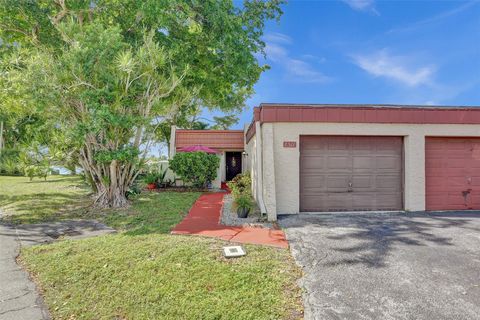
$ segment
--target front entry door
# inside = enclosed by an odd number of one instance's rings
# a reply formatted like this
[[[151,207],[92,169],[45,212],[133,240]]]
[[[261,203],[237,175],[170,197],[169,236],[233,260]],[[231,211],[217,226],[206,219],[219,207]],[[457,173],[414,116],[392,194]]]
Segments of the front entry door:
[[[231,181],[234,177],[242,172],[242,153],[240,152],[226,152],[226,181]]]

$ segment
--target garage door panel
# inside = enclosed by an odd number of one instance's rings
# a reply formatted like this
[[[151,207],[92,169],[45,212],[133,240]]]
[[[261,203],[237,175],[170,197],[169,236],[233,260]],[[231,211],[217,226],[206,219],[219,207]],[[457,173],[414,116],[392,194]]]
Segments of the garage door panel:
[[[375,164],[374,159],[369,155],[365,155],[367,156],[353,156],[353,169],[366,169],[370,170],[375,169]]]
[[[375,180],[376,182],[376,187],[379,189],[386,189],[398,191],[399,189],[398,185],[398,181],[401,180],[401,176],[397,174],[398,175],[377,175]]]
[[[378,156],[380,157],[376,157],[376,168],[381,169],[391,169],[395,171],[397,171],[400,166],[401,168],[401,160],[400,156],[390,157],[382,156]]]
[[[303,199],[303,204],[306,209],[304,211],[314,212],[329,211],[338,211],[345,210],[351,206],[351,196],[342,197],[338,194],[333,193],[329,194],[325,193],[324,194],[312,196],[305,196]]]
[[[371,175],[367,175],[357,174],[359,175],[355,175],[350,178],[350,175],[347,179],[346,183],[347,187],[351,179],[352,184],[351,185],[351,189],[356,188],[354,189],[359,191],[362,190],[371,189],[375,189],[375,177]]]
[[[444,163],[445,161],[441,159],[430,159],[426,160],[426,166],[430,168],[431,169],[440,169],[444,167]]]
[[[303,162],[303,168],[306,169],[313,169],[316,171],[320,171],[325,168],[325,161],[323,157],[321,156],[317,157],[313,156],[308,156],[310,157],[304,157]]]
[[[476,187],[480,187],[480,177],[472,177],[471,181],[471,185]]]
[[[340,136],[300,136],[300,178],[301,182],[300,193],[300,211],[391,210],[400,210],[403,206],[402,181],[403,177],[402,166],[402,153],[403,141],[401,137],[362,137]],[[328,146],[319,152],[318,146]],[[315,174],[323,174],[323,179]]]
[[[311,192],[315,193],[320,190],[326,191],[325,175],[318,175],[310,174],[304,178],[303,185],[303,190],[308,193]]]
[[[442,138],[428,137],[425,144],[426,198],[426,210],[451,210],[480,209],[480,157],[478,156],[480,148],[480,138]]]
[[[354,210],[358,210],[367,211],[371,209],[373,205],[377,210],[398,210],[399,206],[401,206],[401,201],[398,193],[376,193],[372,194],[371,192],[360,192],[358,193],[352,194],[352,200],[356,205]]]
[[[302,150],[312,150],[325,149],[327,144],[326,145],[327,141],[315,139],[313,136],[304,136],[300,143]]]
[[[350,148],[350,141],[347,140],[342,137],[329,137],[329,138],[326,143],[327,147],[328,150],[335,151],[343,151],[347,152]]]
[[[322,210],[322,211],[339,210],[348,210],[348,208],[352,207],[352,199],[351,194],[337,193],[328,193],[325,198],[327,200],[323,202],[328,206],[321,206]]]
[[[471,202],[472,208],[475,208],[480,207],[480,196],[476,195],[478,196],[472,196],[471,198]]]
[[[355,204],[354,210],[372,210],[370,209],[372,206],[377,207],[377,204],[376,195],[372,195],[369,191],[368,193],[358,192],[359,193],[352,194],[352,200]]]
[[[459,169],[463,169],[465,166],[465,158],[459,159],[450,157],[447,162],[446,160],[444,163],[444,166],[449,169],[457,168]]]
[[[346,175],[328,175],[326,179],[326,183],[328,191],[333,191],[331,192],[340,191],[347,191],[350,177]]]
[[[330,171],[335,169],[343,171],[348,169],[351,165],[351,159],[346,155],[344,156],[329,156],[327,160],[327,166],[326,170]]]
[[[472,149],[473,149],[472,152],[472,158],[476,160],[480,160],[480,146],[479,144],[475,144]],[[475,164],[480,165],[479,163],[475,163]]]
[[[377,194],[376,198],[377,202],[377,207],[381,210],[397,210],[402,207],[401,193],[381,193]]]

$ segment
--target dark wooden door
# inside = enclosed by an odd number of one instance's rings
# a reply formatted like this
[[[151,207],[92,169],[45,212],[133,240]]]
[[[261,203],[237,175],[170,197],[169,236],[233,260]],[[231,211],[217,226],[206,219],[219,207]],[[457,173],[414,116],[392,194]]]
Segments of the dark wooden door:
[[[300,210],[304,212],[326,211],[383,210],[401,210],[403,205],[402,183],[403,179],[402,152],[403,141],[401,137],[374,137],[352,136],[300,136]]]
[[[226,181],[231,181],[234,177],[242,172],[242,153],[240,152],[226,152]]]

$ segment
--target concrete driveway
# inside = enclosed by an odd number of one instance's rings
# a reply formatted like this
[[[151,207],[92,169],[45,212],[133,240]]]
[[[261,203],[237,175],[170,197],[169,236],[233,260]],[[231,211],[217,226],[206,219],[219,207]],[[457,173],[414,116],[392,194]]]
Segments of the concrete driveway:
[[[459,212],[446,214],[389,214],[359,213],[303,214],[280,217],[280,223],[286,232],[294,257],[304,270],[304,276],[300,282],[304,290],[305,319],[480,319],[480,213],[469,213]]]

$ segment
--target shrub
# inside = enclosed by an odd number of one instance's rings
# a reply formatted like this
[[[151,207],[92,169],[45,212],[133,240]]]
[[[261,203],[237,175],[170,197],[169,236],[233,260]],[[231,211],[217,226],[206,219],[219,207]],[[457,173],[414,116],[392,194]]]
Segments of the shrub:
[[[21,171],[18,164],[18,159],[8,158],[5,159],[2,159],[4,160],[0,162],[0,172],[1,174],[10,175],[21,175]]]
[[[231,181],[227,183],[227,184],[231,191],[233,196],[234,201],[238,209],[253,209],[254,205],[251,188],[252,183],[249,173],[242,173],[244,174],[239,174]]]
[[[169,183],[166,179],[166,175],[168,170],[168,166],[166,169],[163,165],[158,165],[160,166],[154,165],[156,166],[151,166],[149,167],[147,172],[144,176],[143,181],[148,184],[154,183],[155,184],[160,187],[168,185]]]
[[[246,193],[238,195],[235,199],[235,202],[237,206],[237,208],[242,209],[249,209],[249,210],[253,208],[253,203],[251,195],[247,193]]]
[[[19,164],[19,152],[18,150],[10,149],[3,149],[1,153],[0,154],[0,174],[5,175],[22,175],[22,171]]]
[[[148,172],[145,176],[144,181],[145,183],[150,184],[155,184],[157,183],[159,178],[158,173],[154,172]]]
[[[220,160],[218,156],[214,154],[208,154],[204,152],[189,152],[185,153],[178,153],[169,161],[170,169],[180,176],[184,183],[200,188],[204,188],[216,178],[217,170],[219,166]]]
[[[242,173],[244,174],[239,174],[236,176],[229,182],[227,184],[231,191],[234,198],[236,198],[240,195],[243,194],[247,194],[251,197],[251,178],[249,173]]]

